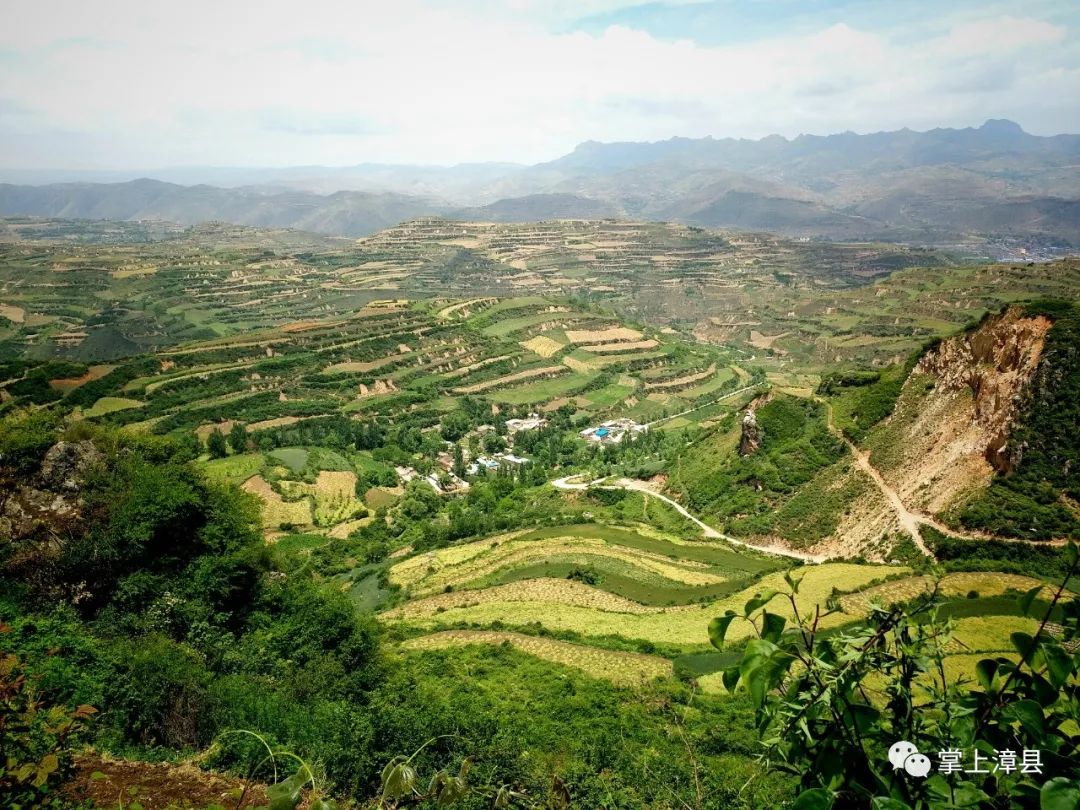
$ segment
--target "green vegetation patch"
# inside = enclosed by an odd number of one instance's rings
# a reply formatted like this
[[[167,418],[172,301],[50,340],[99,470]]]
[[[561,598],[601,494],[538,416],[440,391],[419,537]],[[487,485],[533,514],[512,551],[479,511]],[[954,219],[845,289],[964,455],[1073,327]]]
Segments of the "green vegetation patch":
[[[294,472],[298,473],[304,470],[307,466],[310,454],[309,450],[302,448],[280,448],[272,451],[268,454],[270,458],[279,462]]]

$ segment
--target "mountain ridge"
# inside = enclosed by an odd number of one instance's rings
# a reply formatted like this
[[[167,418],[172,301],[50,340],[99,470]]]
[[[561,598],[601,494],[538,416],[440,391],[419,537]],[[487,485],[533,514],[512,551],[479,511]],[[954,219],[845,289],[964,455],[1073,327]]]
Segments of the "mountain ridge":
[[[567,155],[531,166],[491,163],[437,167],[360,164],[345,168],[303,167],[259,170],[220,170],[245,184],[224,187],[210,182],[182,184],[145,176],[115,183],[72,182],[43,185],[0,184],[0,214],[130,219],[165,219],[187,224],[216,219],[247,225],[299,228],[325,234],[364,236],[407,219],[427,215],[500,221],[537,221],[547,219],[632,218],[673,221],[707,227],[771,231],[790,236],[846,240],[874,240],[941,244],[962,242],[973,236],[1032,240],[1056,247],[1080,245],[1080,135],[1033,136],[1008,119],[990,119],[979,127],[785,137],[777,135],[759,139],[677,137],[655,142],[583,142]],[[188,180],[212,180],[214,172],[190,171]]]

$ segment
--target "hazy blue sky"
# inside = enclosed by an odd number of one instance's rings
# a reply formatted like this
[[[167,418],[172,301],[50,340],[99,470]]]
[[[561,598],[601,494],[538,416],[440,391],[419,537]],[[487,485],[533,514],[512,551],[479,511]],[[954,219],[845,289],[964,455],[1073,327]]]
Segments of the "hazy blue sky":
[[[636,3],[617,0],[302,0],[184,0],[5,0],[0,29],[0,165],[11,167],[128,168],[180,165],[282,165],[375,162],[448,163],[489,160],[531,162],[557,157],[583,140],[657,140],[675,135],[760,137],[766,135],[977,125],[989,117],[1010,117],[1034,133],[1080,132],[1080,2],[1016,2],[800,0],[730,0]]]

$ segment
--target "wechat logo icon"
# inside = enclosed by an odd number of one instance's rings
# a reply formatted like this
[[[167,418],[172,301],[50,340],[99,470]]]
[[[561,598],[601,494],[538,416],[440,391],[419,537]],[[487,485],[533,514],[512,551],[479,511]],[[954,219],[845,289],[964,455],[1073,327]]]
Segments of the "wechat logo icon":
[[[927,776],[931,769],[931,762],[928,757],[918,752],[917,748],[912,743],[905,741],[900,741],[893,744],[888,753],[889,760],[895,770],[902,769],[911,776],[922,778]]]

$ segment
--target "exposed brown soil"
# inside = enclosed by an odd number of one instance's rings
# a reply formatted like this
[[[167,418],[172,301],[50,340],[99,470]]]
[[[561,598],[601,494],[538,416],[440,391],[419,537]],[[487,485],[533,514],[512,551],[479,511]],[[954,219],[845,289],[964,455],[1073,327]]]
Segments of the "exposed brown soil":
[[[76,775],[62,790],[65,796],[76,802],[90,802],[94,808],[115,808],[137,802],[146,810],[203,808],[216,803],[230,810],[266,806],[269,802],[265,785],[246,783],[238,778],[204,771],[190,764],[151,763],[113,759],[94,753],[87,752],[76,757]]]

